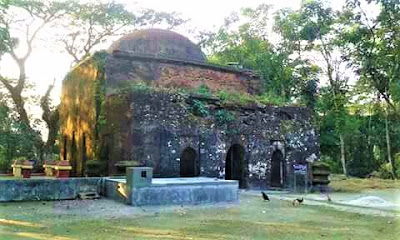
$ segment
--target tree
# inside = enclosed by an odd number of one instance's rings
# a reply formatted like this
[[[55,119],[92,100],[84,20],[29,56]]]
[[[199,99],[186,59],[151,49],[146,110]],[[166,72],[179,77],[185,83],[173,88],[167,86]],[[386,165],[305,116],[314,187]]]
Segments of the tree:
[[[293,61],[290,57],[291,52],[278,46],[274,46],[268,39],[268,29],[266,23],[269,17],[270,6],[263,4],[254,9],[247,8],[242,10],[240,14],[235,13],[225,19],[225,23],[217,32],[211,33],[202,33],[200,40],[201,45],[207,49],[210,53],[209,61],[224,65],[231,63],[236,63],[241,67],[252,69],[259,73],[264,81],[265,91],[270,94],[284,98],[287,101],[291,101],[301,95],[304,89],[299,89],[298,85],[306,87],[304,78],[306,70],[316,70],[313,68],[307,68],[306,63],[304,62]],[[242,19],[242,24],[236,28],[235,25]]]
[[[0,172],[7,172],[11,166],[11,162],[14,158],[22,156],[26,157],[30,159],[37,159],[36,139],[37,133],[32,133],[25,125],[20,122],[15,120],[10,113],[11,111],[4,96],[0,93]]]
[[[40,31],[48,24],[56,19],[65,12],[59,3],[48,2],[15,0],[10,2],[10,6],[17,8],[21,11],[26,11],[22,14],[17,15],[13,14],[3,14],[0,19],[0,22],[3,27],[5,41],[2,42],[2,49],[12,57],[19,69],[19,76],[15,84],[13,85],[13,80],[0,76],[0,80],[8,91],[16,107],[16,110],[19,115],[19,119],[29,127],[30,127],[28,115],[25,109],[25,102],[22,96],[22,92],[26,85],[26,62],[32,53],[33,47],[33,43],[36,39]],[[24,32],[25,35],[23,39],[21,38],[11,37],[10,31],[15,27]],[[22,54],[18,55],[16,52],[17,46],[23,41],[26,46],[26,51]],[[12,26],[12,24],[24,22],[18,26]],[[19,17],[23,15],[23,19]]]
[[[341,26],[336,23],[338,16],[331,8],[327,7],[320,1],[303,1],[300,9],[296,11],[288,10],[279,11],[275,18],[276,22],[275,30],[284,38],[282,45],[287,51],[292,51],[297,53],[297,59],[299,62],[306,60],[318,65],[322,71],[323,77],[327,79],[329,95],[332,102],[333,113],[335,125],[335,129],[338,133],[341,152],[340,156],[342,164],[343,173],[347,176],[346,161],[346,152],[345,145],[344,128],[346,120],[346,114],[345,105],[347,101],[346,94],[348,90],[347,82],[348,80],[344,72],[344,61],[340,58],[341,54],[341,50],[340,46],[336,44],[336,39]],[[319,56],[316,59],[310,56]]]
[[[400,67],[399,63],[400,57],[400,30],[398,26],[400,23],[400,8],[397,1],[387,0],[366,1],[370,4],[374,3],[382,8],[376,18],[366,13],[363,6],[359,0],[349,0],[347,3],[347,12],[345,19],[351,27],[348,28],[343,32],[342,39],[346,45],[348,54],[347,57],[360,76],[358,83],[370,92],[371,94],[376,95],[386,103],[385,110],[385,136],[386,140],[388,161],[391,166],[393,179],[395,176],[395,170],[392,157],[389,121],[389,115],[399,116],[398,112],[400,77]]]
[[[61,42],[66,52],[74,58],[74,64],[92,53],[95,47],[104,42],[113,36],[119,35],[127,31],[131,31],[136,28],[158,24],[163,22],[171,28],[181,24],[185,21],[175,15],[178,14],[163,12],[159,12],[149,9],[140,10],[135,13],[128,11],[124,5],[113,2],[106,3],[96,2],[82,3],[84,4],[73,3],[69,10],[69,14],[64,18],[57,21],[57,25],[62,28],[62,34],[57,40]]]
[[[3,31],[3,38],[7,41],[3,41],[1,47],[3,52],[10,55],[18,67],[19,71],[19,75],[16,80],[6,78],[0,75],[0,81],[7,90],[14,104],[20,123],[24,125],[32,133],[37,133],[37,143],[40,144],[41,140],[39,134],[32,128],[28,114],[25,107],[25,100],[23,96],[23,92],[27,87],[26,64],[33,50],[33,44],[44,27],[48,25],[55,20],[60,18],[66,14],[70,2],[60,2],[27,0],[13,0],[9,1],[9,11],[2,10],[0,20],[1,28]],[[26,50],[21,54],[17,54],[17,49],[22,42],[26,46]],[[11,36],[17,30],[23,33],[24,37]],[[58,126],[50,126],[50,128],[54,128],[51,132]],[[55,143],[53,142],[48,142],[47,146]],[[51,123],[46,122],[48,126]]]

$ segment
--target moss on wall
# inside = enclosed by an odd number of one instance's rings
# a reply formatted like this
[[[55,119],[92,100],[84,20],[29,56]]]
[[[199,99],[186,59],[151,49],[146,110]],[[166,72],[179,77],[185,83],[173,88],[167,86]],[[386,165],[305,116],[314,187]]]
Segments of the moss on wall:
[[[102,127],[106,124],[102,115],[105,92],[105,71],[106,53],[99,52],[77,64],[68,74],[64,80],[62,89],[60,109],[60,125],[61,129],[60,140],[60,158],[64,160],[69,160],[73,168],[72,174],[76,175],[83,175],[85,170],[85,161],[97,158],[99,153],[98,147],[99,135]]]

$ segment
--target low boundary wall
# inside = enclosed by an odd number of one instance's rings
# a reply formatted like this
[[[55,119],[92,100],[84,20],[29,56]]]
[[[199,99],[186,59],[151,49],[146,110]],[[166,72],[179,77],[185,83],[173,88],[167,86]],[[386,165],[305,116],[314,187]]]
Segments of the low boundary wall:
[[[31,179],[12,179],[0,180],[0,202],[15,201],[49,200],[65,200],[77,198],[79,192],[92,192],[103,193],[103,178],[99,177],[91,177],[89,178],[71,178],[59,179],[55,178]]]

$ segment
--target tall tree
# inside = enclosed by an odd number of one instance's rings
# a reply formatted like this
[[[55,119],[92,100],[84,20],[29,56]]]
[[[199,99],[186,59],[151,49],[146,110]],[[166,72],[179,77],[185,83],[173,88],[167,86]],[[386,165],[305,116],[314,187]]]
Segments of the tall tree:
[[[330,8],[325,6],[322,1],[317,0],[315,1],[303,1],[300,9],[296,11],[286,10],[279,12],[275,19],[277,23],[276,30],[282,35],[286,49],[291,49],[296,52],[299,60],[307,59],[315,64],[319,65],[323,73],[322,77],[327,80],[330,97],[333,104],[333,109],[335,124],[335,128],[339,136],[339,142],[341,153],[340,157],[342,165],[343,173],[347,176],[346,161],[345,126],[346,111],[345,106],[347,100],[346,95],[348,78],[344,73],[345,69],[345,63],[341,58],[341,48],[335,42],[341,26],[337,24],[337,14]]]
[[[398,1],[388,0],[369,0],[367,4],[374,4],[380,7],[380,12],[376,15],[367,14],[363,3],[358,0],[347,0],[347,13],[344,20],[351,26],[343,31],[342,38],[347,47],[348,58],[350,63],[355,66],[360,76],[358,83],[370,92],[371,94],[376,95],[386,103],[385,112],[385,135],[388,161],[391,166],[392,172],[392,176],[395,177],[395,170],[392,158],[389,118],[390,115],[399,116],[398,111],[400,83],[400,30],[398,27],[400,23],[400,8]]]
[[[297,86],[304,85],[301,71],[296,66],[300,64],[289,57],[291,53],[285,49],[273,45],[268,39],[269,32],[267,24],[269,17],[269,12],[270,6],[263,4],[254,9],[247,8],[242,10],[240,14],[235,13],[225,19],[225,24],[219,28],[218,32],[202,34],[201,43],[210,53],[210,61],[225,65],[232,62],[236,63],[240,66],[254,70],[260,74],[264,82],[265,91],[269,93],[283,98],[287,101],[293,100],[292,98],[298,97],[302,91]],[[294,74],[297,70],[298,75]]]
[[[26,126],[32,133],[36,132],[31,126],[30,120],[25,105],[26,102],[23,96],[23,92],[27,86],[26,64],[33,51],[33,46],[40,33],[45,27],[55,20],[60,18],[66,14],[68,8],[69,2],[39,1],[33,0],[9,0],[9,9],[6,11],[2,11],[0,18],[0,23],[2,27],[3,37],[6,41],[2,41],[2,47],[3,53],[9,54],[19,69],[19,74],[16,80],[7,78],[0,75],[0,81],[7,90],[12,100],[20,122]],[[25,48],[23,53],[18,47],[23,44]],[[38,145],[41,141],[40,136],[37,136]],[[22,31],[23,36],[19,35]]]

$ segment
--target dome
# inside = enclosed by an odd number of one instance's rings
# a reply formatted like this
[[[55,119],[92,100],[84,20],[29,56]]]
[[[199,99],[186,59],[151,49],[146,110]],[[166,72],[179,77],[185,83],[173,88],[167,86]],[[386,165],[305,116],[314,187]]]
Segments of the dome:
[[[121,38],[112,44],[108,50],[111,53],[116,51],[125,52],[131,54],[173,59],[180,60],[205,62],[205,56],[202,52],[199,46],[198,46],[185,37],[177,33],[171,31],[158,29],[147,29],[145,30],[141,30],[135,31]]]

